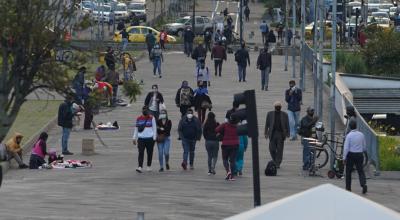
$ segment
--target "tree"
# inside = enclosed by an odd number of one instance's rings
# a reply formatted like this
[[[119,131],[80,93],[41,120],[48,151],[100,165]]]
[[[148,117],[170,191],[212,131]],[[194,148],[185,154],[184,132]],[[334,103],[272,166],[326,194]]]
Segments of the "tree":
[[[399,77],[400,75],[399,68],[400,70],[400,33],[396,33],[393,28],[389,29],[384,29],[377,27],[369,27],[366,31],[368,41],[367,42],[366,46],[362,51],[363,57],[367,65],[368,71],[370,74],[379,75],[392,76]]]
[[[72,66],[56,61],[54,55],[56,47],[64,43],[64,37],[67,29],[71,27],[74,16],[75,0],[70,0],[69,4],[65,4],[63,0],[31,0],[27,1],[7,0],[0,0],[0,13],[3,17],[0,21],[0,29],[1,33],[0,38],[0,61],[1,65],[0,74],[0,141],[3,140],[16,118],[22,104],[26,101],[26,97],[31,93],[39,89],[43,89],[55,91],[65,96],[72,93],[69,87],[70,80],[68,76],[68,71]]]

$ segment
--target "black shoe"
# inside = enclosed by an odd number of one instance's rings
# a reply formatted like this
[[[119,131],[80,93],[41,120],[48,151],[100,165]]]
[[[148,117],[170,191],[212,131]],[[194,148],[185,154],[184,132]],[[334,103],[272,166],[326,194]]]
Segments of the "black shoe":
[[[64,155],[73,155],[73,153],[68,151],[66,151],[61,153]]]
[[[169,164],[167,162],[166,166],[166,170],[169,170],[170,168]]]
[[[367,192],[367,185],[365,185],[361,188],[364,188],[362,190],[362,194],[366,194]]]
[[[164,168],[160,168],[159,171],[159,172],[163,172],[164,170]]]
[[[23,165],[19,165],[19,169],[25,169],[29,167],[25,164],[21,164]]]

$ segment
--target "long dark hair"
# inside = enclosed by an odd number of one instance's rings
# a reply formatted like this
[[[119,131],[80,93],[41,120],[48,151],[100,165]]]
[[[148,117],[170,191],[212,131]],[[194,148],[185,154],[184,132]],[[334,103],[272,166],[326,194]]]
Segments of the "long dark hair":
[[[213,112],[209,112],[207,116],[207,118],[204,124],[204,127],[215,127],[217,126],[217,122],[215,118],[215,114]]]
[[[39,137],[39,140],[44,140],[42,141],[46,142],[48,138],[48,134],[46,132],[42,132]]]

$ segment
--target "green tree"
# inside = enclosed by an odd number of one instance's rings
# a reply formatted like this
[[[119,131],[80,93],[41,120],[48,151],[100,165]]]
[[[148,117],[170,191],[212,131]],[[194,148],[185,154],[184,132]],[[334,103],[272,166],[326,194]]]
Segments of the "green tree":
[[[388,29],[384,30],[380,28],[374,30],[366,30],[368,41],[365,48],[362,51],[363,57],[367,65],[368,71],[370,74],[400,77],[400,33],[396,33],[393,29]]]
[[[71,66],[61,62],[56,62],[54,53],[56,47],[63,43],[64,37],[67,30],[71,28],[73,18],[75,17],[74,10],[75,1],[71,0],[70,4],[66,5],[63,0],[25,0],[21,1],[13,0],[0,0],[0,14],[3,16],[0,20],[0,61],[1,65],[0,70],[0,141],[2,141],[15,120],[22,104],[25,102],[28,95],[36,90],[41,89],[52,90],[64,95],[70,94],[68,72]]]

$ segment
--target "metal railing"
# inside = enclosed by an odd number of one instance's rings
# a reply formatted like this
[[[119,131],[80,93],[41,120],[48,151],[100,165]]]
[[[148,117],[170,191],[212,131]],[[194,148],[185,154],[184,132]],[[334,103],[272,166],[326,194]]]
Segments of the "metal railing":
[[[308,67],[312,67],[313,66],[314,58],[313,50],[310,46],[310,45],[306,43],[304,47],[304,50],[305,62]]]
[[[375,132],[368,124],[357,110],[357,109],[351,101],[345,96],[343,96],[343,97],[345,101],[345,105],[354,107],[356,115],[357,122],[357,126],[358,130],[364,134],[366,140],[367,148],[367,152],[369,160],[369,164],[372,164],[375,168],[375,175],[379,175],[380,170],[379,153],[379,138],[377,134]]]

